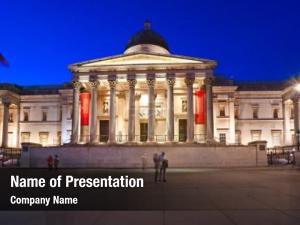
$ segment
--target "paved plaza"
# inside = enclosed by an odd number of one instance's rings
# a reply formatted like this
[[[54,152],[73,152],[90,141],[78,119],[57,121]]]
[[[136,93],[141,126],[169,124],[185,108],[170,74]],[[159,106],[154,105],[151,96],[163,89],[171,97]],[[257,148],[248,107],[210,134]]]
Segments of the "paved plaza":
[[[109,225],[162,225],[193,224],[216,225],[242,225],[259,224],[266,225],[270,224],[275,225],[281,225],[300,224],[300,168],[290,167],[268,167],[270,168],[228,169],[175,169],[168,171],[168,183],[153,183],[152,171],[135,171],[145,178],[145,192],[155,189],[158,192],[149,191],[149,196],[139,200],[139,191],[131,200],[141,204],[159,205],[167,210],[127,211],[39,211],[0,212],[0,224],[11,225],[9,224],[36,225],[58,225],[62,224],[73,225],[81,224],[88,225],[94,225],[98,224]],[[84,174],[90,171],[77,171]],[[99,170],[99,175],[103,172]]]

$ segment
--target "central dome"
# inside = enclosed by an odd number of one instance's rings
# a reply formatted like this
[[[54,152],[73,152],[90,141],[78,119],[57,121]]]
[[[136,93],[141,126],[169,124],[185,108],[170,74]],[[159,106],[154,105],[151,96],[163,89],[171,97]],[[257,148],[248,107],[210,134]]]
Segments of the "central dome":
[[[126,46],[125,50],[125,54],[136,52],[148,52],[164,54],[169,54],[169,49],[168,45],[162,36],[156,32],[150,29],[150,24],[147,20],[144,24],[144,29],[135,33],[129,40]]]

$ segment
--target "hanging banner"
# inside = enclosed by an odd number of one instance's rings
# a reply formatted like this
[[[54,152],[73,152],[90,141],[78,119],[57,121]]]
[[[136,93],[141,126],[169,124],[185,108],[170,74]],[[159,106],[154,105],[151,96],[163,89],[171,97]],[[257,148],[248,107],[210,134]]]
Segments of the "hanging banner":
[[[205,92],[203,90],[199,90],[195,92],[195,123],[198,124],[205,124]]]
[[[81,121],[81,126],[88,126],[89,124],[89,120],[90,104],[90,93],[86,92],[82,92],[83,93],[80,93],[80,103]]]

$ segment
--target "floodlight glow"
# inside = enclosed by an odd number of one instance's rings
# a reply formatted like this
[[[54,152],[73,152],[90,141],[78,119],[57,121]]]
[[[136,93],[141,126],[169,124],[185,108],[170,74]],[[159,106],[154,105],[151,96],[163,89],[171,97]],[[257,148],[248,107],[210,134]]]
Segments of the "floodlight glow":
[[[295,90],[299,92],[300,92],[300,83],[299,83],[295,85]]]

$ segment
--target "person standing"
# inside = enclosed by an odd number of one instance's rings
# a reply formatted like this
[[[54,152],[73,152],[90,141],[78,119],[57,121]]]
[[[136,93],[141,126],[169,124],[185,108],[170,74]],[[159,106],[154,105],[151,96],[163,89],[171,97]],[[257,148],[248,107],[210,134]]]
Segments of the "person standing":
[[[164,152],[163,151],[159,157],[160,164],[160,168],[159,181],[167,182],[166,181],[166,168],[168,168],[168,161],[166,157]]]
[[[155,153],[153,157],[154,166],[155,172],[155,179],[154,179],[156,183],[158,180],[158,178],[160,166],[160,161],[159,157],[157,153]]]
[[[51,170],[52,170],[53,166],[53,159],[52,155],[49,155],[47,159],[48,169]]]
[[[54,169],[57,170],[58,169],[59,161],[58,155],[55,155],[54,162]]]

